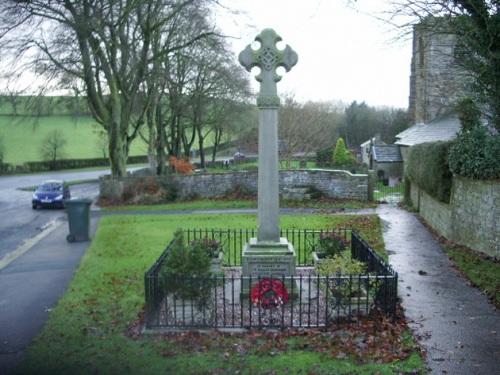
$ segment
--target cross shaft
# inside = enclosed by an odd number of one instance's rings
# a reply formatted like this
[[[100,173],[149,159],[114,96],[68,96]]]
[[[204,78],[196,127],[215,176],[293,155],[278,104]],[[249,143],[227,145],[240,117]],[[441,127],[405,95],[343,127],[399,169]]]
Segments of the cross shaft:
[[[239,55],[239,62],[249,71],[254,67],[259,67],[262,71],[255,77],[260,83],[260,92],[256,102],[259,108],[259,134],[258,157],[258,220],[259,224],[257,238],[258,243],[280,243],[279,216],[279,192],[278,127],[278,109],[280,102],[278,97],[276,84],[282,77],[275,72],[280,65],[288,71],[298,62],[298,55],[287,45],[284,50],[277,49],[276,44],[283,39],[272,29],[265,29],[254,39],[260,43],[259,50],[253,50],[249,44]]]

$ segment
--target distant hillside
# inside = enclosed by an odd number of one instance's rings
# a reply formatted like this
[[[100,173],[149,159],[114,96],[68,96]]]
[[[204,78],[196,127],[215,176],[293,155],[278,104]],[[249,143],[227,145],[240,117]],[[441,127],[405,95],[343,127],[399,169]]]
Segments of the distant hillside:
[[[102,128],[89,116],[82,116],[78,117],[66,115],[57,115],[36,117],[27,116],[0,115],[0,135],[3,139],[5,150],[4,162],[19,165],[29,161],[41,161],[40,148],[43,140],[49,132],[56,129],[62,132],[67,142],[65,146],[65,158],[77,159],[104,157],[103,147],[106,150],[106,143],[100,135]],[[148,146],[138,137],[132,144],[130,155],[146,155]]]
[[[41,116],[64,115],[85,116],[90,114],[85,97],[63,96],[16,96],[0,95],[0,115],[23,116]]]

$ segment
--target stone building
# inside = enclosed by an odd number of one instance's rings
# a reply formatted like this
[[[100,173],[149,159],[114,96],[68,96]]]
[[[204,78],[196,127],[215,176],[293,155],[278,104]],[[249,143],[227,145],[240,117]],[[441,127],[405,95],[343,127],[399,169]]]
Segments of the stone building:
[[[446,22],[442,19],[438,25],[424,22],[414,26],[413,35],[413,48],[411,64],[409,110],[412,126],[404,131],[396,135],[395,144],[400,146],[400,150],[403,160],[406,160],[409,148],[415,145],[427,142],[448,141],[455,138],[460,129],[460,123],[455,111],[455,104],[461,97],[466,96],[469,79],[466,73],[462,69],[455,58],[454,51],[456,43],[456,36],[446,31]]]
[[[373,145],[371,149],[370,160],[370,169],[375,170],[378,180],[383,181],[385,185],[394,186],[401,182],[403,175],[403,160],[401,154],[399,145]]]
[[[456,43],[456,36],[446,31],[445,24],[438,26],[430,26],[428,21],[414,26],[413,35],[413,47],[411,65],[409,109],[410,117],[413,124],[423,123],[428,124],[437,118],[444,116],[453,111],[453,107],[456,100],[463,96],[467,86],[467,77],[457,62],[454,56],[454,47]]]

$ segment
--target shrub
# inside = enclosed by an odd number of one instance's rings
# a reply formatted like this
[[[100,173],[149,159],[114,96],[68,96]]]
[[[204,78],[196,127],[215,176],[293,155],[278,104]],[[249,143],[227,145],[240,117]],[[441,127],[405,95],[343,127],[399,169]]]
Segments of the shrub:
[[[178,229],[174,234],[174,238],[170,245],[170,251],[167,256],[161,272],[161,276],[163,281],[163,286],[167,292],[173,293],[175,297],[185,300],[195,300],[199,305],[203,305],[206,301],[207,292],[210,287],[208,280],[210,276],[210,259],[205,249],[197,244],[193,244],[185,245],[184,236],[182,230]]]
[[[488,129],[483,126],[476,126],[469,130],[462,130],[454,143],[451,147],[449,153],[449,165],[452,172],[457,175],[473,179],[500,179],[500,134],[493,135],[489,134]]]
[[[448,155],[451,144],[450,142],[437,142],[433,143],[424,143],[411,147],[408,157],[406,169],[406,173],[410,180],[424,190],[430,195],[440,201],[447,203],[449,202],[452,183],[452,174],[448,162]]]
[[[356,277],[337,279],[333,278],[329,280],[327,287],[334,298],[338,299],[341,305],[344,298],[348,300],[354,297],[360,297],[364,295],[368,284],[368,280],[359,278],[358,275],[366,274],[367,268],[366,264],[362,262],[352,258],[349,249],[336,255],[332,258],[326,259],[317,266],[316,273],[320,276],[332,276],[351,275]],[[370,294],[374,295],[376,290],[373,290],[374,283],[370,280]]]
[[[193,167],[189,160],[185,159],[179,159],[172,155],[169,159],[169,163],[170,167],[174,169],[174,171],[180,174],[187,175],[187,174],[191,174],[193,170]]]
[[[333,152],[333,148],[329,147],[322,150],[317,151],[316,154],[316,164],[321,167],[323,167],[327,166],[331,164]]]
[[[330,258],[326,259],[320,263],[317,267],[317,273],[321,276],[331,276],[339,274],[346,275],[357,275],[365,273],[367,268],[365,263],[352,258],[349,250],[345,250]]]
[[[333,155],[333,162],[334,166],[339,166],[346,167],[354,165],[356,161],[354,157],[346,147],[343,138],[338,138]]]
[[[206,252],[204,253],[208,254],[209,258],[216,258],[218,257],[221,250],[221,243],[215,239],[211,239],[207,237],[204,237],[204,238],[191,241],[190,244],[191,247],[199,247],[201,251]]]
[[[235,184],[232,188],[225,192],[224,197],[226,199],[243,200],[254,199],[257,195],[249,189],[249,188],[245,186],[240,184]]]
[[[122,203],[137,204],[158,204],[167,202],[171,202],[177,199],[178,194],[178,190],[175,184],[169,180],[163,179],[158,180],[156,176],[145,176],[147,177],[137,178],[127,183],[122,193],[121,200]]]
[[[175,201],[178,197],[179,190],[178,187],[172,180],[164,178],[160,180],[160,183],[164,191],[164,197],[167,202],[171,202]]]
[[[323,256],[321,257],[331,258],[342,253],[346,249],[346,244],[344,240],[340,235],[333,232],[327,232],[320,235],[318,246],[319,247],[318,252]]]
[[[456,106],[456,110],[463,130],[468,130],[472,129],[481,125],[481,112],[475,103],[473,99],[469,97],[465,97],[458,102]]]

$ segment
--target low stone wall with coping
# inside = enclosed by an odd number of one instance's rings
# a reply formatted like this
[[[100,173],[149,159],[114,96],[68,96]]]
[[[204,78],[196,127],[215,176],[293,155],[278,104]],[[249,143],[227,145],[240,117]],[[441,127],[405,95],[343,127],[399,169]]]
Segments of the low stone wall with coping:
[[[454,176],[453,180],[450,203],[446,204],[438,201],[421,189],[415,183],[411,184],[411,196],[412,204],[426,221],[430,225],[441,235],[452,241],[500,259],[500,181],[487,181],[475,180]]]
[[[368,197],[368,175],[362,174],[352,174],[348,171],[338,170],[308,169],[306,170],[286,170],[280,171],[280,192],[291,188],[304,187],[314,187],[328,197],[338,199],[354,199],[367,201]],[[167,181],[178,189],[178,197],[181,199],[195,196],[203,198],[211,198],[222,197],[236,188],[240,187],[250,192],[257,193],[257,171],[239,171],[226,173],[207,173],[178,176],[155,177],[160,183]],[[100,179],[100,198],[112,201],[119,201],[124,191],[144,177],[137,177],[131,176],[117,179],[106,177]]]

